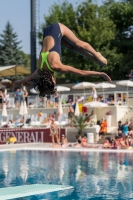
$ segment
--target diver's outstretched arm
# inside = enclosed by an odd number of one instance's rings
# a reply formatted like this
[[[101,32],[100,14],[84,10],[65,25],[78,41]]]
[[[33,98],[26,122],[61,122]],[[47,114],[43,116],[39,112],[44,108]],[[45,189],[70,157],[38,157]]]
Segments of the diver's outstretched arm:
[[[15,81],[13,85],[14,88],[18,88],[18,87],[22,86],[23,83],[28,82],[35,78],[39,75],[39,69],[36,69],[34,73],[20,80]]]
[[[67,73],[71,73],[76,74],[83,76],[100,76],[107,80],[107,81],[112,82],[111,79],[106,73],[102,72],[93,71],[85,70],[81,70],[70,66],[64,65],[60,62],[56,62],[52,67],[55,71]]]

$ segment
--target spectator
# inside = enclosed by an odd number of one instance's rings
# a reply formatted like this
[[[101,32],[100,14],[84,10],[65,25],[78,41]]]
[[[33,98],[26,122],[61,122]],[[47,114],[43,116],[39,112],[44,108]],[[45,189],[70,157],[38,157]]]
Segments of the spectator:
[[[120,121],[118,121],[118,127],[116,135],[119,136],[117,135],[122,134],[123,126],[122,122]]]
[[[121,102],[122,101],[121,94],[117,94],[116,100],[117,102]]]
[[[28,92],[25,88],[24,93],[24,100],[26,101],[26,105],[28,105]]]
[[[125,149],[128,148],[128,147],[125,142],[122,136],[122,135],[123,134],[119,135],[119,145],[121,149]]]
[[[128,79],[132,81],[133,81],[133,70],[131,70],[129,75],[125,75],[130,78]]]
[[[51,96],[49,94],[47,97],[46,103],[46,107],[49,108],[50,106],[50,102]]]
[[[0,91],[0,109],[2,109],[2,104],[4,99],[4,95],[1,89]]]
[[[52,107],[56,108],[54,107],[56,107],[55,104],[55,94],[53,94],[52,96],[51,94],[51,99]]]
[[[124,136],[127,136],[128,134],[128,130],[129,132],[128,127],[128,122],[127,122],[123,125],[122,130],[122,134],[123,132]]]
[[[102,97],[104,96],[101,96],[100,102],[105,103],[107,103],[107,100]]]
[[[109,95],[107,99],[107,102],[111,102],[111,95]]]
[[[128,127],[129,129],[129,136],[130,134],[133,138],[133,117],[130,122]]]
[[[56,92],[54,97],[55,99],[55,107],[58,107],[59,95],[57,91]]]
[[[62,135],[61,138],[61,146],[64,147],[68,147],[68,142],[66,137],[64,136],[66,135]]]
[[[87,137],[84,135],[81,140],[81,143],[82,147],[88,147],[87,141]]]
[[[20,104],[23,100],[24,102],[24,92],[21,87],[19,90],[19,93],[18,93],[20,100]]]
[[[107,133],[107,123],[105,119],[103,118],[102,117],[100,124],[100,130],[99,135],[99,139],[101,139],[104,134]]]
[[[95,88],[96,87],[92,87],[92,95],[93,101],[97,101],[97,92]]]
[[[112,146],[109,140],[109,138],[105,138],[105,140],[102,147],[105,148],[111,148]]]
[[[68,115],[69,123],[70,123],[74,115],[74,110],[72,104],[70,104],[68,111]]]
[[[51,120],[50,131],[52,139],[53,146],[55,146],[55,137],[58,144],[59,144],[58,130],[58,126],[54,123],[54,120]]]
[[[4,101],[7,107],[8,107],[9,102],[9,98],[10,96],[8,92],[6,92],[6,94],[4,96]]]
[[[15,108],[19,108],[19,104],[20,98],[19,93],[19,89],[16,89],[16,91],[14,93],[15,104]]]

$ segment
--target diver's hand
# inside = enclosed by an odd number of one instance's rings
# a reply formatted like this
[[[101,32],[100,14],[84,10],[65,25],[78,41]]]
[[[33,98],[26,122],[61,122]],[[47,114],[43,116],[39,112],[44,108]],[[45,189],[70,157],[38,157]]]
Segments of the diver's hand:
[[[13,83],[13,88],[18,88],[22,86],[22,84],[20,80],[18,80]]]
[[[105,79],[110,82],[112,82],[111,78],[105,73],[103,72],[101,72],[100,76],[101,76]]]

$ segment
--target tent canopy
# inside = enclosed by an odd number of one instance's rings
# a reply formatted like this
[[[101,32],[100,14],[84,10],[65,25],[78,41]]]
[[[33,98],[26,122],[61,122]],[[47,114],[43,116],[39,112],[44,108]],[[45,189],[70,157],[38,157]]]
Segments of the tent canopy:
[[[8,76],[12,76],[25,75],[29,75],[30,74],[30,70],[27,69],[21,66],[17,65],[12,65],[10,66],[0,66],[0,76],[4,77]]]

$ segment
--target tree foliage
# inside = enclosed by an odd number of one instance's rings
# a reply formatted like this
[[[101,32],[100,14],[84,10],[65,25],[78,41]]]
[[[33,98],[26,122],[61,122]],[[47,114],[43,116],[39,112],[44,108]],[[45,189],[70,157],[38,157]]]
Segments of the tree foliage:
[[[26,60],[22,57],[20,52],[21,48],[19,45],[20,45],[21,41],[18,41],[18,37],[16,33],[14,32],[12,27],[10,23],[8,21],[5,28],[5,29],[1,35],[0,33],[0,66],[14,65],[18,65],[21,64],[21,65],[25,64],[25,62]]]
[[[111,20],[112,20],[116,27],[116,36],[112,46],[114,46],[117,48],[117,52],[122,55],[121,61],[118,63],[117,68],[118,75],[115,77],[118,79],[124,79],[126,74],[132,69],[133,63],[132,55],[133,53],[133,35],[130,36],[132,37],[126,37],[126,34],[129,26],[133,25],[133,5],[129,3],[123,2],[115,2],[110,5],[109,14]],[[118,76],[119,74],[119,78]]]

